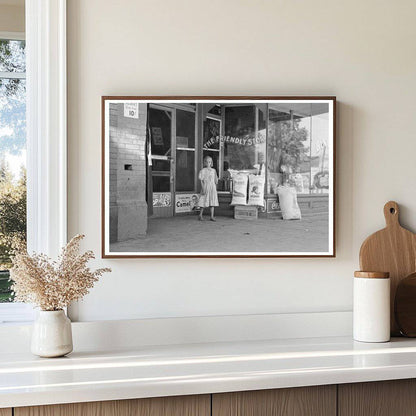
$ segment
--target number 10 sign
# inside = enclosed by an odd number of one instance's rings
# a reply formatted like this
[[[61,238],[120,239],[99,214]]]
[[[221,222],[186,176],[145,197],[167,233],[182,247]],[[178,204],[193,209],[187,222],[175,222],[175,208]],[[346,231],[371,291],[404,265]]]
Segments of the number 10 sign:
[[[124,116],[126,117],[138,119],[139,117],[139,110],[138,103],[124,103]]]

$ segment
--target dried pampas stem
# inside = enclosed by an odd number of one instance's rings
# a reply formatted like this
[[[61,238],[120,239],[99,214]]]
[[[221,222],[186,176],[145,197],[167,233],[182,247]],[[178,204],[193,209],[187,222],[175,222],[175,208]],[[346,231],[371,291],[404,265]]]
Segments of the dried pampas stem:
[[[93,252],[89,251],[79,254],[80,242],[85,235],[76,235],[63,249],[57,261],[54,261],[44,254],[35,254],[29,255],[25,247],[21,246],[16,247],[12,260],[13,266],[10,271],[10,278],[13,282],[12,289],[15,294],[15,301],[35,304],[42,310],[50,311],[59,310],[69,305],[72,301],[80,299],[86,295],[103,273],[112,271],[108,268],[103,268],[92,271],[87,266],[88,261],[94,258]]]

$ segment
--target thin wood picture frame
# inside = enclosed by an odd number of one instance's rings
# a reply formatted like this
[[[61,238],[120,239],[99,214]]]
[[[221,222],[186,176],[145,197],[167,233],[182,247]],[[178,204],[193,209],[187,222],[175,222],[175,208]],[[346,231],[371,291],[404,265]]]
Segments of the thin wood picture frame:
[[[102,258],[222,258],[285,257],[300,258],[336,256],[335,204],[336,188],[336,96],[103,96],[101,100],[102,120]],[[209,221],[213,205],[214,221]],[[202,209],[203,221],[197,221]]]

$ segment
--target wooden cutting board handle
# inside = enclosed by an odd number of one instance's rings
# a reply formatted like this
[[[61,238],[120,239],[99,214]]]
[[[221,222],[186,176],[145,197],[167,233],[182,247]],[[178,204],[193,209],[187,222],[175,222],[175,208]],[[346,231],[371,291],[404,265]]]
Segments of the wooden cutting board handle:
[[[389,227],[400,227],[399,218],[399,208],[398,204],[394,201],[390,201],[385,204],[384,209],[384,214],[386,222],[386,226]]]
[[[359,257],[360,263],[360,269],[363,271],[381,271],[390,273],[391,285],[391,331],[392,335],[399,335],[399,330],[394,315],[394,300],[397,286],[401,280],[410,274],[416,271],[416,235],[401,226],[399,220],[399,205],[393,201],[389,201],[384,206],[384,213],[386,224],[385,228],[376,232],[368,237],[362,244]]]

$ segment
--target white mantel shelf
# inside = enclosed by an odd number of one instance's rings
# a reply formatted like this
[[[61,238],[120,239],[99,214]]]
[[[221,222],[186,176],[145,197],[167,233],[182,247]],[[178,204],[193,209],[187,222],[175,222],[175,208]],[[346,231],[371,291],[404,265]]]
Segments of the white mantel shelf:
[[[41,359],[26,353],[0,354],[0,407],[17,407],[21,406],[179,395],[265,389],[411,378],[416,377],[416,340],[397,338],[388,343],[368,344],[355,342],[347,337],[319,338],[189,344],[185,345],[143,346],[136,349],[95,352],[83,351],[75,352],[64,358],[54,359]]]

